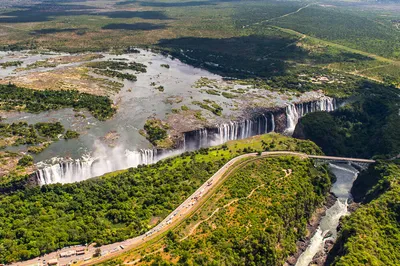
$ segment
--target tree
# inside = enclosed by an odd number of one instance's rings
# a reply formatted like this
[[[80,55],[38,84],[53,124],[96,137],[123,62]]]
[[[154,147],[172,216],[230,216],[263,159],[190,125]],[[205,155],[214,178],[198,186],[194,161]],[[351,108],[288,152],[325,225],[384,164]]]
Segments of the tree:
[[[100,257],[101,255],[101,249],[100,248],[96,248],[94,255],[94,257]]]
[[[21,166],[29,166],[33,164],[33,157],[29,155],[25,155],[18,161],[18,165]]]

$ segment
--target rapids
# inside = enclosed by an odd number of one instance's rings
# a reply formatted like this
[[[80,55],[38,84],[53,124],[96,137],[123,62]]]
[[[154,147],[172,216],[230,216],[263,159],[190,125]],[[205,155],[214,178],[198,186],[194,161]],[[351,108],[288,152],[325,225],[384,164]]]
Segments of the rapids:
[[[312,261],[316,254],[321,251],[325,252],[324,249],[325,241],[330,240],[336,240],[337,236],[337,228],[339,224],[339,221],[342,216],[348,215],[348,200],[352,198],[350,191],[353,183],[357,177],[359,172],[353,167],[347,164],[329,164],[330,171],[336,176],[337,180],[332,186],[331,191],[337,198],[336,203],[330,208],[326,212],[325,216],[322,217],[319,227],[312,238],[308,247],[300,256],[297,261],[296,266],[308,266]]]

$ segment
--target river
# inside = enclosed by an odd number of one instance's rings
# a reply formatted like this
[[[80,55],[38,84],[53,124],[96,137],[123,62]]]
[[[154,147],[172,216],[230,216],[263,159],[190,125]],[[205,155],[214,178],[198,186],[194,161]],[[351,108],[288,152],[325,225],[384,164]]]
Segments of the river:
[[[352,198],[350,191],[354,181],[357,178],[358,172],[355,168],[348,164],[329,164],[329,169],[335,176],[337,180],[332,186],[331,191],[337,198],[337,200],[335,204],[327,210],[325,216],[322,217],[320,224],[311,240],[309,245],[305,251],[300,256],[297,261],[296,266],[308,266],[312,261],[314,256],[319,252],[324,250],[325,241],[330,240],[336,241],[337,235],[337,228],[341,217],[349,214],[347,207],[348,207],[348,200]]]
[[[3,114],[6,122],[29,121],[29,123],[46,122],[60,122],[67,128],[80,132],[80,137],[76,139],[55,141],[40,154],[33,155],[38,169],[38,176],[41,184],[77,182],[106,173],[143,164],[152,163],[172,153],[160,155],[140,133],[148,117],[166,119],[167,115],[177,111],[184,105],[193,110],[202,110],[202,115],[206,122],[196,122],[220,126],[217,132],[200,132],[203,139],[197,140],[200,144],[204,142],[207,146],[221,144],[229,140],[239,139],[275,131],[275,121],[272,113],[265,114],[264,119],[253,121],[248,119],[244,121],[242,116],[250,109],[265,108],[281,108],[284,114],[286,108],[287,131],[291,133],[300,117],[306,113],[314,111],[332,111],[336,107],[334,99],[324,96],[322,92],[314,91],[297,94],[290,92],[281,93],[225,81],[221,76],[213,74],[203,69],[193,67],[173,58],[142,49],[139,53],[117,55],[102,53],[103,58],[92,61],[111,61],[139,62],[147,66],[147,73],[126,72],[137,75],[137,81],[133,82],[124,79],[122,89],[110,97],[118,107],[117,115],[106,121],[99,121],[86,111],[81,111],[84,116],[78,115],[70,108],[32,114],[17,112]],[[76,62],[68,64],[61,64],[53,68],[46,67],[20,71],[15,67],[0,69],[0,79],[23,77],[23,80],[30,80],[26,75],[36,73],[40,77],[41,73],[73,67],[80,67],[86,62]],[[28,52],[0,52],[0,62],[15,60],[23,61],[21,67],[25,67],[34,62],[67,55],[55,53],[45,54],[32,54]],[[222,116],[215,116],[197,106],[194,101],[211,100],[223,108]],[[232,91],[240,89],[247,93],[236,93],[236,98],[225,97],[220,93],[226,90]],[[213,81],[212,85],[206,83],[199,86],[197,82],[204,79]],[[210,88],[219,90],[218,95],[209,94]],[[15,151],[23,151],[26,146],[10,148]],[[178,124],[184,124],[189,120],[182,116]],[[160,85],[164,87],[164,92],[157,91],[154,87]],[[111,134],[114,139],[113,143],[109,143],[106,137]],[[195,148],[200,148],[198,144],[194,144]],[[189,140],[184,142],[189,146]],[[118,80],[102,77],[114,81]],[[309,103],[302,105],[303,101]],[[191,127],[187,131],[195,129]],[[277,131],[281,133],[285,130]]]

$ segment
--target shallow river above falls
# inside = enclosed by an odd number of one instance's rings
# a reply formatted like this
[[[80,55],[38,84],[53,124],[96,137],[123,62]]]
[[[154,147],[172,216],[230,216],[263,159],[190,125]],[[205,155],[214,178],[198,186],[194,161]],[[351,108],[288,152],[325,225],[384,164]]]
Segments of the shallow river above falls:
[[[114,131],[119,135],[118,144],[124,148],[129,146],[132,151],[151,147],[147,140],[139,134],[139,130],[143,128],[145,122],[151,115],[162,119],[175,108],[185,105],[192,107],[193,98],[199,101],[209,98],[209,94],[203,93],[197,88],[192,87],[195,82],[202,77],[219,80],[223,78],[201,69],[192,67],[177,60],[141,49],[141,54],[133,54],[117,55],[103,54],[104,58],[93,61],[101,61],[113,59],[132,61],[145,64],[148,72],[137,74],[138,79],[135,83],[124,79],[124,87],[113,97],[114,103],[118,104],[118,110],[116,115],[107,121],[99,121],[91,116],[89,112],[84,112],[85,118],[74,116],[75,112],[71,109],[66,109],[44,112],[37,114],[17,113],[8,117],[7,122],[11,122],[24,120],[32,123],[54,121],[59,121],[67,128],[75,130],[81,133],[81,137],[75,140],[59,141],[54,143],[40,154],[35,157],[35,161],[43,161],[55,157],[63,157],[80,158],[84,155],[98,149],[98,153],[105,147],[100,147],[105,143],[101,140],[108,132]],[[153,82],[164,87],[164,92],[160,92],[150,85]],[[218,96],[212,96],[217,101],[231,102],[231,100]],[[9,69],[0,71],[0,77],[11,74]],[[34,56],[35,60],[48,58],[50,56],[42,57]],[[180,97],[180,103],[173,102],[176,96]],[[32,63],[28,56],[26,64]],[[161,67],[166,63],[170,68]],[[170,96],[172,102],[167,102]],[[45,72],[50,69],[41,69]],[[125,71],[133,74],[135,72]]]
[[[15,112],[6,114],[5,122],[27,121],[31,124],[39,122],[61,122],[66,129],[75,130],[81,134],[78,139],[56,141],[38,155],[33,155],[39,169],[38,176],[40,184],[77,182],[109,172],[154,162],[166,156],[181,152],[186,149],[197,149],[204,146],[218,145],[230,140],[240,139],[275,131],[275,119],[272,113],[263,113],[261,119],[252,120],[243,118],[248,108],[278,108],[285,117],[280,119],[280,133],[291,133],[294,129],[298,119],[307,113],[317,111],[332,111],[338,107],[335,100],[324,96],[321,91],[306,92],[300,95],[290,92],[282,93],[224,81],[222,77],[202,69],[193,67],[176,59],[140,49],[140,53],[118,55],[102,54],[103,58],[92,61],[118,60],[141,63],[147,66],[147,73],[137,73],[127,70],[126,72],[137,75],[137,81],[133,82],[124,80],[122,89],[111,98],[118,107],[116,115],[107,121],[99,121],[86,111],[80,111],[84,116],[78,115],[70,108],[33,114]],[[184,104],[192,110],[200,110],[208,125],[215,125],[215,128],[197,132],[184,139],[185,145],[178,150],[161,154],[139,133],[148,118],[153,117],[165,119],[167,114],[181,109]],[[34,62],[68,55],[60,54],[33,55],[28,52],[0,52],[0,62],[19,60],[23,62],[21,67],[26,67]],[[40,77],[40,73],[62,69],[66,67],[81,67],[85,62],[75,62],[65,65],[58,65],[54,68],[39,67],[32,70],[19,71],[15,68],[0,69],[0,78],[19,78],[33,71]],[[202,109],[192,101],[211,100],[223,108],[222,116],[215,116],[210,112]],[[227,98],[220,94],[223,90],[238,90],[239,88],[247,93],[236,93],[236,98]],[[206,83],[199,86],[197,82],[202,78],[215,82],[213,86]],[[205,93],[211,88],[219,89],[219,95]],[[10,147],[15,151],[27,149],[25,147]],[[164,86],[163,92],[157,90],[154,86]],[[185,124],[185,118],[179,119],[179,124]],[[190,125],[188,131],[195,129]],[[119,82],[123,81],[111,79]]]

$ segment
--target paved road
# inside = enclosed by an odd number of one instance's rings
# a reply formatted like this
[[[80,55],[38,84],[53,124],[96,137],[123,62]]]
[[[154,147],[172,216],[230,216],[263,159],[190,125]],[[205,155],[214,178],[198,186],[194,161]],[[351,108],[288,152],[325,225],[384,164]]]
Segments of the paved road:
[[[127,250],[136,248],[157,237],[166,232],[188,217],[201,203],[200,199],[211,190],[217,187],[224,179],[226,173],[233,169],[232,166],[241,166],[235,164],[243,159],[251,157],[257,157],[258,153],[249,153],[233,158],[222,167],[179,206],[172,212],[161,222],[156,226],[144,234],[134,238],[119,242],[107,245],[101,246],[102,256],[99,258],[93,258],[96,248],[92,245],[88,246],[85,255],[78,256],[74,255],[66,258],[60,258],[60,253],[71,251],[75,251],[78,247],[71,247],[47,254],[41,257],[22,262],[11,264],[14,266],[43,265],[47,262],[52,259],[58,258],[58,262],[61,266],[71,264],[76,262],[81,265],[88,265],[96,263],[100,261],[106,260],[118,255]],[[273,152],[263,152],[260,156],[272,156],[289,155],[298,156],[302,158],[314,158],[338,160],[360,161],[365,162],[374,162],[371,160],[322,156],[315,156],[302,153],[286,151],[275,151]]]
[[[368,163],[375,163],[375,160],[367,159],[354,158],[342,157],[326,156],[308,155],[309,158],[320,159],[328,160],[341,161],[353,162]]]

